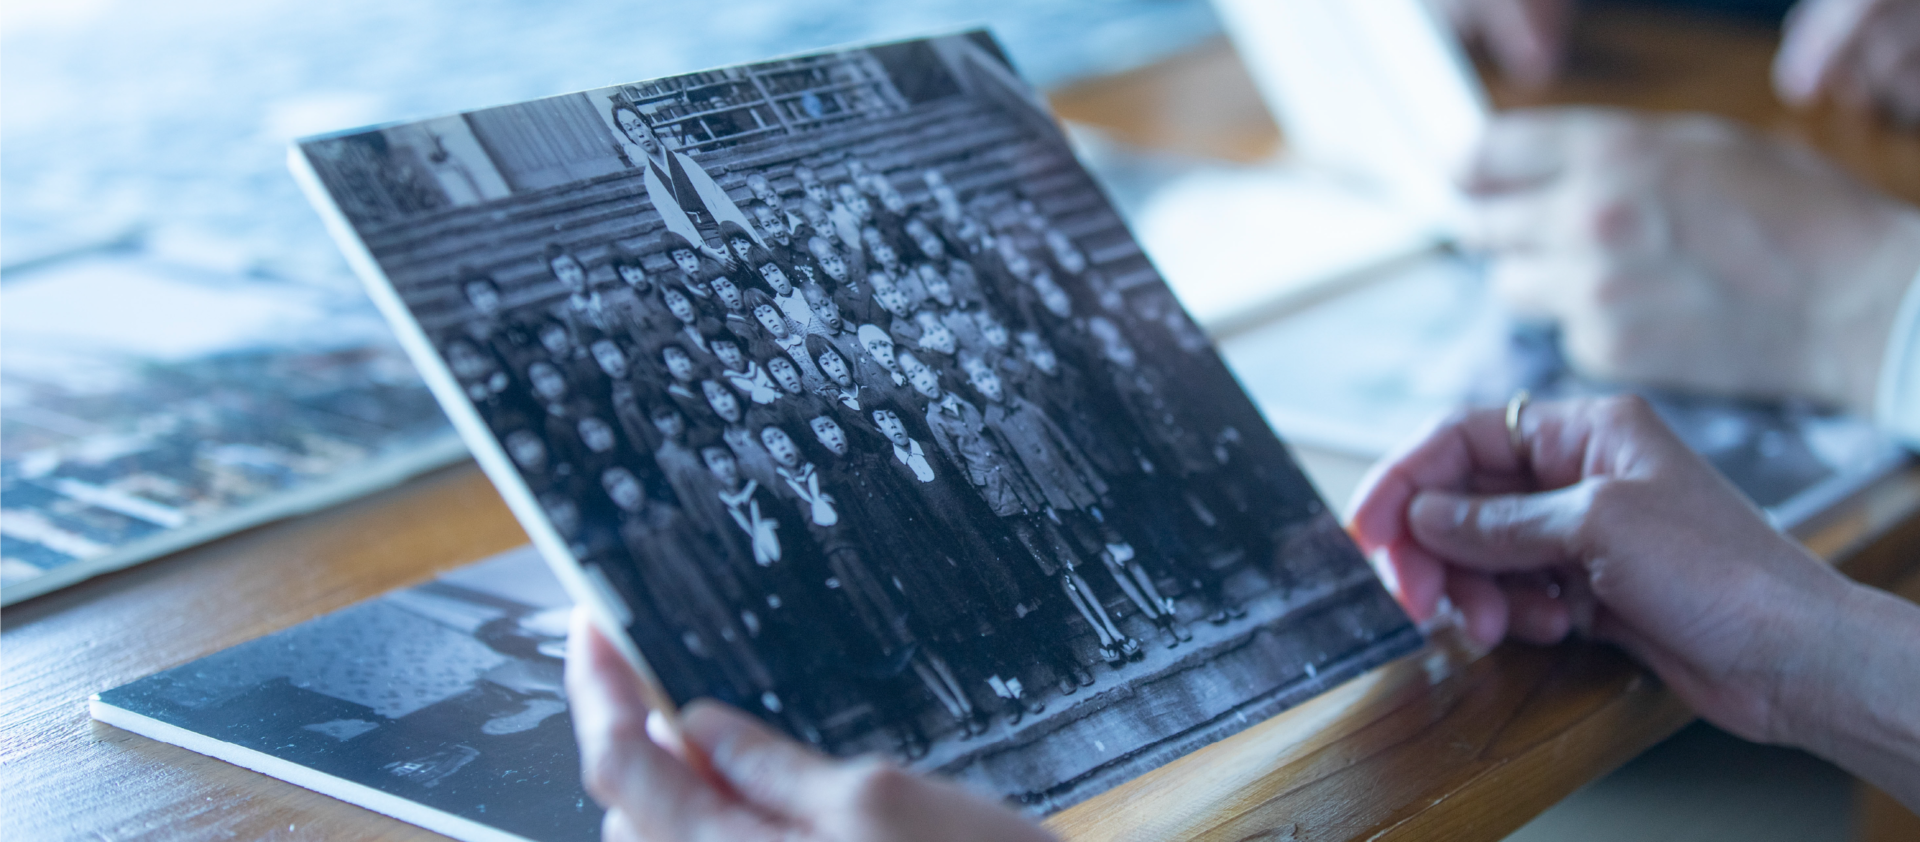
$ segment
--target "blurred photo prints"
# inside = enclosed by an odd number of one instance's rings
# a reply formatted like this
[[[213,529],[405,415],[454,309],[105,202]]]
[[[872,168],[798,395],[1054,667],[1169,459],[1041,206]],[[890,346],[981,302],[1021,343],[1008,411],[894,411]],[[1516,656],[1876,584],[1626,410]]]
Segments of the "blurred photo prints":
[[[1172,296],[1045,110],[984,31],[740,66],[300,141],[293,164],[468,443],[576,597],[619,621],[666,697],[722,699],[833,755],[879,752],[1045,813],[1068,806],[1291,706],[1419,644],[1419,638],[1214,350]]]

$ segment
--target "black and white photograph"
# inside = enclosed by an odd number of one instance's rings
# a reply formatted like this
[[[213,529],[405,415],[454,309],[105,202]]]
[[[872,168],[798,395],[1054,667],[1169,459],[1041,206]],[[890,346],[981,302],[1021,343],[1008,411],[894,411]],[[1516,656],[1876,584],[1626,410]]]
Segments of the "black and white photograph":
[[[385,487],[464,458],[467,450],[377,313],[359,289],[218,271],[98,250],[7,269],[7,304],[0,318],[0,604],[8,605],[230,533]]]
[[[532,534],[555,534],[609,616],[618,618],[669,698],[718,698],[836,756],[879,752],[1045,814],[1071,805],[1259,721],[1417,646],[1421,639],[1214,349],[1163,282],[1047,111],[984,31],[781,59],[300,141],[297,158],[378,272],[369,281],[441,399]]]
[[[434,580],[334,612],[279,632],[98,694],[90,706],[95,719],[277,777],[469,842],[589,842],[600,839],[601,809],[585,794],[562,678],[569,600],[538,554],[525,546],[450,572]]]

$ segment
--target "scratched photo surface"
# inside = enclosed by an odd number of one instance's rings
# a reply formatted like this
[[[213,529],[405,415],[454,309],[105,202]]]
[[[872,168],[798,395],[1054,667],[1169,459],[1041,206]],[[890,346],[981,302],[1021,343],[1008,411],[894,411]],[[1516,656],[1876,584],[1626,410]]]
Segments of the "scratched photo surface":
[[[1417,645],[1420,639],[1199,329],[1182,310],[1038,99],[984,31],[733,67],[303,141],[300,149],[458,385],[455,411],[477,414],[540,509],[674,699],[720,698],[833,755],[879,752],[1045,813],[1070,805],[1284,709]]]

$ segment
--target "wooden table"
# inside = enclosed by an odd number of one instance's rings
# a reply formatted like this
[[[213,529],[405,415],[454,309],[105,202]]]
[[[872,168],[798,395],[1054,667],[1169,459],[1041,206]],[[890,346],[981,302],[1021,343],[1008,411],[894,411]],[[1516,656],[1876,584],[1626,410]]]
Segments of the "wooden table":
[[[91,722],[84,711],[87,696],[515,546],[526,539],[486,480],[469,463],[318,515],[255,530],[15,606],[0,617],[4,683],[0,699],[0,838],[431,839],[437,835],[249,771]],[[1052,824],[1067,837],[1090,839],[1498,839],[1560,799],[1680,728],[1691,716],[1655,679],[1610,649],[1580,643],[1547,649],[1507,645],[1479,658],[1445,635],[1421,653],[1376,670],[1296,709],[1060,815]],[[1920,143],[1833,114],[1786,115],[1764,89],[1770,32],[1608,7],[1585,21],[1572,79],[1544,96],[1497,90],[1501,105],[1580,100],[1652,107],[1704,107],[1807,138],[1903,197],[1920,199]],[[1061,113],[1144,145],[1245,161],[1275,152],[1280,140],[1229,48],[1217,42],[1148,68],[1057,92]],[[1811,547],[1866,581],[1920,591],[1910,560],[1920,556],[1920,472],[1890,478],[1804,533]],[[1361,465],[1325,454],[1301,453],[1330,499],[1344,500]]]

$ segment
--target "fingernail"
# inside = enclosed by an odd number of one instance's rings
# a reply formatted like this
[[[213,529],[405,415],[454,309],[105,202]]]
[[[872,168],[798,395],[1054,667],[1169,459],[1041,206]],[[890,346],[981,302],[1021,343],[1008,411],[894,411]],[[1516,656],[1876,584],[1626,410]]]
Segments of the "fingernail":
[[[1465,525],[1470,514],[1470,505],[1468,501],[1455,495],[1439,492],[1426,492],[1416,497],[1409,509],[1409,519],[1427,529],[1446,532],[1457,532]]]
[[[662,711],[654,710],[648,713],[645,724],[645,729],[648,736],[656,745],[671,752],[678,752],[682,741],[681,735]]]
[[[1375,572],[1389,592],[1397,598],[1403,598],[1399,581],[1386,548],[1381,547],[1368,554],[1368,559]]]

